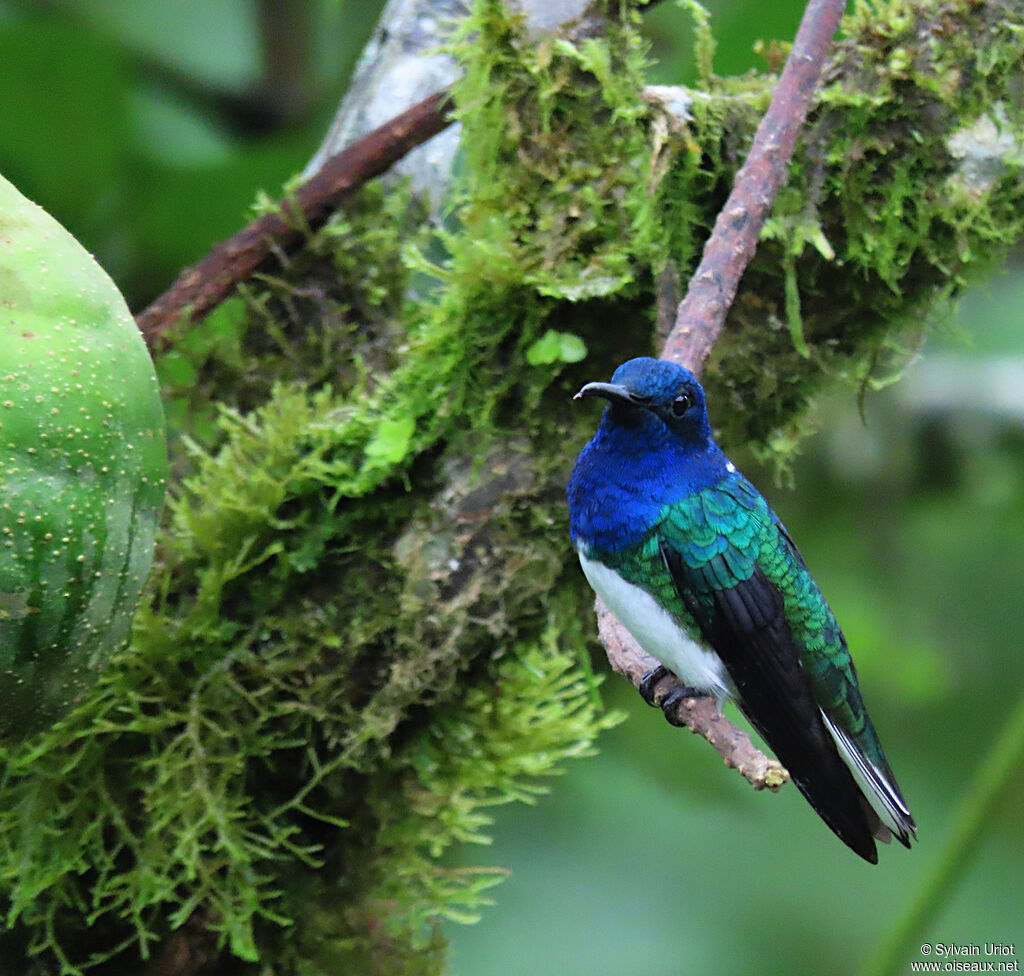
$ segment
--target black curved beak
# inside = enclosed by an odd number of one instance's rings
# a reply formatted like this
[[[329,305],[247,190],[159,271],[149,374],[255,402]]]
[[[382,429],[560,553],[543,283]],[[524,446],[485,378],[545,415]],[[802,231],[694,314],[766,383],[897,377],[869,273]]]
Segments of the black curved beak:
[[[589,397],[601,397],[613,402],[618,401],[635,405],[640,405],[643,401],[636,397],[628,388],[623,385],[603,382],[590,382],[582,387],[573,399],[578,400]]]

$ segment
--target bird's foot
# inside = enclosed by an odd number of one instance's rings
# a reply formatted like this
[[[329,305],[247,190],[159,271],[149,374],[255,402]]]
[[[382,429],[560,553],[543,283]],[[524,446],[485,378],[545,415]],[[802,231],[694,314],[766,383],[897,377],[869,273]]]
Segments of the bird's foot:
[[[692,702],[697,699],[708,697],[707,693],[690,686],[673,687],[659,704],[667,721],[675,727],[683,727],[687,723],[679,719],[679,709],[685,700]]]
[[[686,700],[707,697],[707,693],[690,686],[677,686],[672,688],[659,703],[655,694],[657,687],[663,678],[676,676],[663,666],[659,665],[644,675],[638,690],[646,702],[653,707],[660,707],[669,723],[676,726],[684,724],[679,721],[677,717],[680,704]]]
[[[641,695],[647,704],[653,707],[659,707],[655,697],[655,691],[658,684],[662,679],[671,674],[665,666],[659,665],[645,673],[638,688]]]

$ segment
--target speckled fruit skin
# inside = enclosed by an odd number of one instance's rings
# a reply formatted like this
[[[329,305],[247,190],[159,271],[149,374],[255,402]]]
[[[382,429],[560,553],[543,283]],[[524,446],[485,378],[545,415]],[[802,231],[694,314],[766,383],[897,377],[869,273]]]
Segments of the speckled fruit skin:
[[[112,652],[125,642],[153,556],[154,540],[166,482],[166,451],[163,414],[151,360],[122,296],[105,272],[65,229],[0,176],[0,737],[16,740],[45,727],[68,712],[94,682]]]

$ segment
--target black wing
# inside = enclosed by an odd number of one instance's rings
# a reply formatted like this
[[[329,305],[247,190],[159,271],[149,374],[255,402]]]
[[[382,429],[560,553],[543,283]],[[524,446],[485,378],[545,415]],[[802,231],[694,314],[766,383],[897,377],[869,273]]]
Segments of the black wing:
[[[881,825],[838,752],[835,742],[826,728],[785,615],[783,596],[755,562],[749,578],[723,587],[723,581],[736,576],[726,565],[734,562],[727,550],[694,569],[668,541],[661,541],[661,554],[684,604],[704,636],[723,661],[737,689],[741,710],[788,771],[797,786],[822,819],[853,851],[872,863],[878,863],[874,837]]]

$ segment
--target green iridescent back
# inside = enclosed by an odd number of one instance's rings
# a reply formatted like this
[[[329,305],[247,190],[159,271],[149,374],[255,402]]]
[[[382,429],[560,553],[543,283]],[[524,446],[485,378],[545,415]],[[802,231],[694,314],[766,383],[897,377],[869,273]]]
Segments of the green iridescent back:
[[[816,701],[872,762],[891,776],[877,735],[869,718],[858,687],[855,668],[837,620],[780,521],[757,490],[737,471],[713,486],[694,493],[662,509],[660,519],[639,544],[612,554],[603,553],[600,560],[633,584],[645,590],[674,615],[691,638],[708,643],[685,604],[660,550],[665,544],[678,552],[691,570],[691,593],[708,609],[714,604],[714,591],[730,588],[751,579],[757,566],[782,596],[785,616]]]

